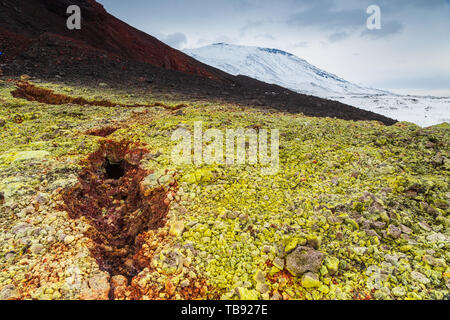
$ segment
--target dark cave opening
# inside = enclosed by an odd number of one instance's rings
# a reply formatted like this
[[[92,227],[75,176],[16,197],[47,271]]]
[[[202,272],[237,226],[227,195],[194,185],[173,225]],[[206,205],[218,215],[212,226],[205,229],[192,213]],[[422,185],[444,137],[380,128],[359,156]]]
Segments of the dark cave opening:
[[[115,180],[119,180],[121,178],[125,175],[125,167],[126,165],[125,161],[121,161],[117,163],[115,163],[109,160],[108,159],[105,163],[106,178],[109,179]]]

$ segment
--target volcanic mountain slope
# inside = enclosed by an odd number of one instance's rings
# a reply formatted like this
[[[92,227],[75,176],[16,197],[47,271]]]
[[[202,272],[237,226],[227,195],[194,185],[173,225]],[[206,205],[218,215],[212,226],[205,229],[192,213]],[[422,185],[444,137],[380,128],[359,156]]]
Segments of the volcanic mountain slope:
[[[139,86],[153,92],[167,92],[191,99],[205,98],[211,101],[225,101],[246,106],[250,105],[270,108],[313,116],[326,117],[334,117],[349,120],[376,120],[388,125],[395,124],[394,120],[371,112],[367,112],[341,103],[295,93],[287,89],[242,76],[236,77],[197,61],[142,32],[135,29],[107,13],[102,6],[93,0],[75,0],[70,2],[63,0],[33,0],[17,3],[11,0],[5,0],[0,3],[0,50],[6,63],[0,65],[6,75],[13,76],[28,74],[37,78],[71,82],[96,84],[103,82],[118,86]],[[66,8],[72,4],[79,5],[82,13],[82,29],[69,31],[66,27]]]

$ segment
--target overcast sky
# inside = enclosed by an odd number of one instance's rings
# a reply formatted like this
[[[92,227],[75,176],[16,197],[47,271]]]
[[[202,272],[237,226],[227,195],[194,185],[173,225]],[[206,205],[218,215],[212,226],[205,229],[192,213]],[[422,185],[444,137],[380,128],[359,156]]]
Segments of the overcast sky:
[[[166,0],[162,1],[146,0],[97,0],[112,14],[133,26],[154,36],[178,49],[199,47],[217,42],[275,48],[290,52],[327,71],[359,84],[363,84],[400,93],[450,95],[450,0],[277,0]],[[374,3],[381,8],[382,29],[370,31],[366,28],[367,8]]]

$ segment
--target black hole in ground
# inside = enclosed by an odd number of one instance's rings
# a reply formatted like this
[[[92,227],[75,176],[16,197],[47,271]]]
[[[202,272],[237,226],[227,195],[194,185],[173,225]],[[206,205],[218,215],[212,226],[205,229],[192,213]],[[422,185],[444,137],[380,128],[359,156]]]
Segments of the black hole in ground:
[[[109,161],[106,161],[105,166],[106,174],[106,178],[109,179],[117,180],[121,178],[125,175],[125,165],[126,165],[125,161],[122,161],[118,163],[113,163]]]

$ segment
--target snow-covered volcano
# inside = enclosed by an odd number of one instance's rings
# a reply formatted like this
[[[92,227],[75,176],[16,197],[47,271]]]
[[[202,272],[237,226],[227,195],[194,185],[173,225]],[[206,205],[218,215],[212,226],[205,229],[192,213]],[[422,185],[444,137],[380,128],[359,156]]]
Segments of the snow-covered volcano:
[[[233,45],[222,43],[217,43],[196,49],[190,49],[184,50],[185,53],[202,62],[215,67],[233,75],[245,75],[267,83],[276,84],[295,91],[301,93],[324,97],[338,94],[386,94],[387,92],[375,89],[360,86],[349,82],[335,75],[320,69],[310,64],[306,61],[292,54],[276,49],[272,49],[256,47]]]
[[[300,93],[307,94],[338,101],[366,110],[374,112],[401,121],[409,121],[425,127],[450,121],[450,98],[426,97],[398,95],[390,92],[358,85],[345,80],[335,75],[315,67],[306,61],[294,55],[277,49],[273,49],[217,43],[196,49],[185,49],[185,53],[202,62],[234,75],[245,75],[269,83],[276,84]]]

